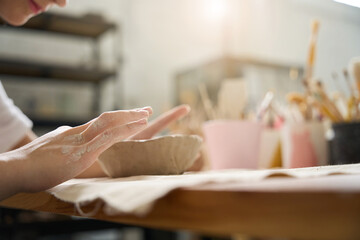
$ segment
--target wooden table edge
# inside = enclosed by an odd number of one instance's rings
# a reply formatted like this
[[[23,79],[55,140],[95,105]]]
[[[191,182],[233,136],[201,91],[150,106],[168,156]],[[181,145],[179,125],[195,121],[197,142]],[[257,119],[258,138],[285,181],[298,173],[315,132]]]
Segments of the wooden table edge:
[[[354,193],[349,192],[335,193],[330,191],[316,192],[281,192],[217,190],[193,187],[174,190],[164,197],[156,201],[150,213],[145,216],[137,216],[126,214],[111,216],[106,215],[102,210],[90,218],[94,219],[171,230],[178,230],[182,229],[209,234],[215,234],[226,235],[238,233],[254,236],[265,237],[281,237],[301,239],[360,239],[360,192]],[[73,204],[59,200],[46,191],[37,193],[21,193],[0,202],[0,206],[12,208],[45,212],[75,216],[80,216]],[[85,212],[91,212],[100,201],[90,203],[81,209]]]

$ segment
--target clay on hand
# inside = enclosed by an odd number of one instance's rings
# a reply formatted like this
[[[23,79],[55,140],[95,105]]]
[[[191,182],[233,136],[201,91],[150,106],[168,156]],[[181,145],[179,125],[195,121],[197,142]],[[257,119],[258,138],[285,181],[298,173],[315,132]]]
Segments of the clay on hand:
[[[146,128],[129,137],[128,140],[147,140],[153,138],[157,134],[164,129],[171,123],[187,115],[190,111],[190,107],[187,105],[182,105],[175,107],[168,111],[164,113],[151,122],[149,124]],[[98,160],[93,165],[77,176],[77,178],[88,178],[103,177],[107,177],[100,165]],[[150,115],[153,114],[151,110]]]
[[[150,107],[139,109],[108,112],[102,114],[93,120],[83,125],[75,127],[61,127],[38,138],[16,150],[0,154],[0,200],[6,198],[19,192],[37,192],[45,190],[57,185],[78,175],[90,166],[98,159],[99,155],[115,143],[123,140],[146,128],[148,118],[153,110]]]

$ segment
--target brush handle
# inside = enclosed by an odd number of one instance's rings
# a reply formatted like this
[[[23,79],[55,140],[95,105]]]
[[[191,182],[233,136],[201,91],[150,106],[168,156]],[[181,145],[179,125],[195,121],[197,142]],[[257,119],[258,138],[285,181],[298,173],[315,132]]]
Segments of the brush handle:
[[[313,70],[315,62],[316,54],[316,45],[318,32],[319,26],[319,21],[315,20],[314,20],[311,25],[311,30],[312,28],[308,55],[307,63],[306,78],[309,79],[311,78],[313,74]]]
[[[355,79],[357,89],[358,91],[358,96],[360,96],[360,58],[356,58],[358,59],[352,60],[352,65],[351,67],[353,71],[354,81]]]

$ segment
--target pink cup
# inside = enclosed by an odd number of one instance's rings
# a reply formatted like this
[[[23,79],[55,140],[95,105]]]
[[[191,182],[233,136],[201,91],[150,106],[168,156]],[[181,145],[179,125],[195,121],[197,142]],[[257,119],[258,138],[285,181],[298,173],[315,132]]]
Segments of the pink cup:
[[[213,169],[221,169],[238,168],[255,169],[258,167],[258,163],[260,144],[260,140],[262,127],[259,123],[247,121],[225,120],[213,120],[215,121],[210,121],[203,124],[203,130],[210,160]]]

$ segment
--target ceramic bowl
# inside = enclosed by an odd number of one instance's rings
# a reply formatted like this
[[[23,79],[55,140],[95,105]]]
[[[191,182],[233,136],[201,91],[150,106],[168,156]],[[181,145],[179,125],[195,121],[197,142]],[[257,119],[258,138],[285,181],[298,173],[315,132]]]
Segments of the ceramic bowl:
[[[102,168],[107,175],[114,178],[141,175],[163,175],[180,174],[182,173],[192,166],[201,148],[202,139],[198,136],[194,135],[170,135],[147,140],[143,140],[125,141],[117,143],[100,155],[99,162]]]

